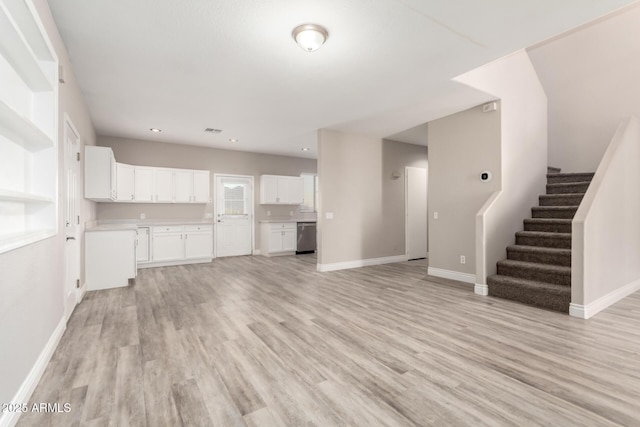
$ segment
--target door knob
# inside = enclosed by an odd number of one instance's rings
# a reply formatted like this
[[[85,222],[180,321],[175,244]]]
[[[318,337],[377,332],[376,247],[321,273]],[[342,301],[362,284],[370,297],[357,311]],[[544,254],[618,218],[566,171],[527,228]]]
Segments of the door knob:
[[[66,241],[72,240],[76,240],[75,237],[66,237]]]

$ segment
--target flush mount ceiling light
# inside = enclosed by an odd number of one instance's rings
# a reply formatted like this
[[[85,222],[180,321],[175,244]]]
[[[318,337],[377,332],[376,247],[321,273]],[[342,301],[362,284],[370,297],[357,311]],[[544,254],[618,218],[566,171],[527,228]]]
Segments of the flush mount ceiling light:
[[[292,36],[299,46],[304,50],[308,52],[312,52],[320,48],[324,43],[328,37],[328,33],[326,29],[319,25],[315,24],[302,24],[293,29]]]
[[[152,132],[157,133],[161,132],[161,129],[155,128],[150,128],[149,130]]]
[[[238,142],[238,139],[232,139],[234,138],[227,140],[232,143],[234,143]]]
[[[306,152],[310,150],[309,148],[305,147],[300,149],[302,150],[300,151]]]

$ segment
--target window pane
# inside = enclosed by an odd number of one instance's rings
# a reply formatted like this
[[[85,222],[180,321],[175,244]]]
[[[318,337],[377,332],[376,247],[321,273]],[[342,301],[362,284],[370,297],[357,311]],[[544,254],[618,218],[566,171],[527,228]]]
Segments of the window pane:
[[[315,191],[315,181],[316,175],[306,174],[301,175],[304,185],[303,202],[300,208],[300,212],[315,212],[316,208],[315,199],[316,196]]]
[[[242,215],[246,214],[245,197],[245,186],[241,184],[231,183],[224,183],[224,187],[225,215]]]

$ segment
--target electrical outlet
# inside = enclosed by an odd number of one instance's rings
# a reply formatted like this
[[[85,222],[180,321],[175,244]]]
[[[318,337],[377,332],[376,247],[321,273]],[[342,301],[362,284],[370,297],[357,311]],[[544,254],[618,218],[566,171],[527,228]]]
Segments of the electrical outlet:
[[[268,217],[271,216],[271,211],[269,210],[268,209],[267,214]]]
[[[293,211],[290,211],[289,214],[291,216],[293,216]]]
[[[466,264],[466,257],[463,255],[461,255],[460,258],[460,263],[462,264]]]
[[[211,219],[213,218],[213,214],[211,213],[205,213],[205,218],[207,219]]]
[[[438,212],[433,212],[433,218],[437,220],[439,217],[439,216]]]
[[[146,218],[146,214],[144,213],[140,213],[140,219],[143,220]]]

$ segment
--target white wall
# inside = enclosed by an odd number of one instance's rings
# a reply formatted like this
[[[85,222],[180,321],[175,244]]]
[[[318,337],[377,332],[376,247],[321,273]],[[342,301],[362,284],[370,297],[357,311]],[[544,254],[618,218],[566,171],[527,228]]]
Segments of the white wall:
[[[506,247],[515,241],[515,232],[523,229],[523,219],[531,216],[530,208],[537,204],[537,197],[545,192],[547,159],[547,99],[526,51],[520,51],[460,76],[456,80],[501,99],[502,114],[501,119],[501,190],[493,194],[489,201],[483,206],[476,218],[476,285],[476,291],[480,293],[486,292],[486,276],[496,273],[496,262],[506,257]]]
[[[467,274],[475,275],[475,215],[494,191],[500,189],[501,183],[501,128],[501,107],[498,101],[498,111],[483,113],[482,105],[430,122],[428,126],[429,154],[430,159],[428,204],[429,214],[429,267],[432,275],[435,269]],[[484,183],[479,180],[480,172],[490,170],[494,176],[490,182]],[[460,264],[460,255],[466,256],[466,264]],[[438,212],[438,219],[434,219],[434,212]]]
[[[0,402],[11,402],[30,372],[40,354],[63,317],[63,250],[64,238],[61,232],[57,236],[0,255],[0,270],[1,274],[0,293],[0,344],[2,348],[0,355]],[[62,141],[64,113],[67,112],[78,129],[84,143],[95,144],[95,135],[91,121],[73,74],[69,59],[45,0],[34,0],[36,7],[62,65],[65,69],[66,84],[59,86],[59,183],[62,175]],[[94,203],[87,202],[82,205],[81,214],[84,219],[95,218]],[[59,230],[62,230],[62,186],[58,185]]]
[[[570,313],[575,316],[588,318],[640,288],[640,199],[638,191],[640,180],[640,122],[634,117],[625,120],[621,123],[603,158],[575,216],[572,225],[572,298]]]
[[[319,211],[318,216],[318,263],[321,267],[358,261],[392,257],[403,257],[405,252],[405,219],[404,182],[405,166],[427,167],[427,147],[323,129],[318,134]],[[396,180],[391,176],[394,170],[402,175]],[[325,213],[333,213],[334,219],[326,219]]]
[[[549,105],[549,165],[562,168],[563,172],[593,172],[597,167],[620,121],[631,115],[640,116],[640,85],[637,80],[640,75],[640,3],[609,17],[533,48],[528,52],[547,94]]]

